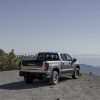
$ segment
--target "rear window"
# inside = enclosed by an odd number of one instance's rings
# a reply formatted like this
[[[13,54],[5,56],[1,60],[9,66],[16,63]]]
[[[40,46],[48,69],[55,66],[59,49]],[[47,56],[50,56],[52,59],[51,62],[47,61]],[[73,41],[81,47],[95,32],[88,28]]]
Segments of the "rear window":
[[[52,61],[58,61],[59,59],[59,58],[58,54],[46,53],[39,53],[37,59],[37,60],[41,60]]]

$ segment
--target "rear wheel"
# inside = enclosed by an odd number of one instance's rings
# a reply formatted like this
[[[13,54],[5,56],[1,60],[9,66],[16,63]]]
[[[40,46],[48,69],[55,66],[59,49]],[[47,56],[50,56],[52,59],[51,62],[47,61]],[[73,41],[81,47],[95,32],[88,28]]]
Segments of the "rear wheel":
[[[58,83],[59,77],[58,72],[57,71],[53,71],[51,78],[49,79],[49,83],[52,85],[56,85]]]
[[[80,69],[78,68],[76,68],[72,76],[73,79],[78,79],[80,75]]]
[[[31,84],[32,82],[33,84],[33,77],[29,76],[24,76],[24,79],[25,83]]]

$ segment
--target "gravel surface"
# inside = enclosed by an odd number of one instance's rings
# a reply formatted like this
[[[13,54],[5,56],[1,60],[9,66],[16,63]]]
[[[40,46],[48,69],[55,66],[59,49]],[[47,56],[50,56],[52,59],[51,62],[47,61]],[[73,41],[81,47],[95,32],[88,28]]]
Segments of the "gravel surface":
[[[59,83],[56,85],[52,85],[54,86],[48,84],[47,80],[40,81],[38,80],[34,80],[36,81],[32,84],[25,84],[23,80],[23,77],[19,77],[18,71],[3,71],[5,72],[0,72],[0,100],[100,100],[100,77],[92,75],[84,74],[78,79],[66,78],[60,79]]]

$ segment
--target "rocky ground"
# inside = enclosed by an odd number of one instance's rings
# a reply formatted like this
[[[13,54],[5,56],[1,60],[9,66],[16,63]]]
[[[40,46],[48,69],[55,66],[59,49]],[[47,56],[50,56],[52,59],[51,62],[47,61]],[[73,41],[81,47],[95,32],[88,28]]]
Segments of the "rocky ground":
[[[48,84],[47,80],[40,81],[36,80],[35,81],[33,84],[25,84],[23,80],[23,77],[19,77],[18,72],[19,71],[3,71],[5,72],[0,72],[0,100],[100,100],[100,77],[92,75],[84,74],[78,79],[65,78],[61,79],[60,80],[58,84],[53,86]]]

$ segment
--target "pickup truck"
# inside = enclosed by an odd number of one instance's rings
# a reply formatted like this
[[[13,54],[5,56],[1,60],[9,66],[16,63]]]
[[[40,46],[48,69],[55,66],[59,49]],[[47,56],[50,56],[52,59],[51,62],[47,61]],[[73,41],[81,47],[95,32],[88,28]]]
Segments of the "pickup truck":
[[[54,85],[57,84],[60,77],[68,75],[72,76],[73,79],[75,79],[79,78],[80,74],[80,66],[76,58],[72,58],[69,54],[65,53],[51,52],[39,52],[37,56],[36,60],[23,60],[21,63],[21,68],[19,74],[20,76],[24,76],[24,81],[27,83],[32,83],[34,79],[39,79],[41,80],[45,78],[48,78],[50,84]]]

